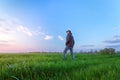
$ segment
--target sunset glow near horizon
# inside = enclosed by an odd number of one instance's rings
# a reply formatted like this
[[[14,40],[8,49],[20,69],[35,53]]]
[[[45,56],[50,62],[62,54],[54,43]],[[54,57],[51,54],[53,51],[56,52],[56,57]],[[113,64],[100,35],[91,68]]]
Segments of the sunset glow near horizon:
[[[72,32],[75,39],[75,44],[74,51],[81,51],[79,50],[87,51],[93,49],[93,50],[97,50],[105,48],[105,47],[114,48],[117,50],[120,50],[120,1],[118,0],[91,0],[93,1],[87,0],[59,0],[61,1],[55,0],[0,0],[0,52],[50,52],[54,52],[63,51],[63,50],[65,46],[66,30],[70,29]]]

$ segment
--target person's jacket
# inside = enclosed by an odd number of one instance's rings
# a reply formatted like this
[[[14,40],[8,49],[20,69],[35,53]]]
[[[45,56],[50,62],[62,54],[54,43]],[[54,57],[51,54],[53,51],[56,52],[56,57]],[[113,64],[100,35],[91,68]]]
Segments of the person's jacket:
[[[73,48],[75,42],[74,41],[74,36],[73,38],[72,33],[68,33],[70,34],[67,34],[66,39],[66,46],[68,47],[72,47]]]

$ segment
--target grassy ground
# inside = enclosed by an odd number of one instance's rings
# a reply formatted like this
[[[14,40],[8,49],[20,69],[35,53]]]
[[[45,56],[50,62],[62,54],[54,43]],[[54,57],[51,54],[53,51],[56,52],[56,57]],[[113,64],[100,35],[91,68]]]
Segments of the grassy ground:
[[[75,54],[75,60],[72,60],[69,53],[68,55],[67,53],[67,59],[65,60],[62,59],[62,54],[50,53],[33,53],[29,54],[0,54],[0,80],[120,80],[120,55],[108,55],[90,54]]]

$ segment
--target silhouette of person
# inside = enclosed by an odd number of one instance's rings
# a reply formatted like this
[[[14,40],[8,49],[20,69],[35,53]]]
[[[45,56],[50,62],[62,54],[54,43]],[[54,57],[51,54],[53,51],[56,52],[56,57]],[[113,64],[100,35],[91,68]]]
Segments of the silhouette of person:
[[[70,30],[67,30],[66,33],[67,34],[66,39],[66,44],[65,42],[66,46],[63,52],[63,59],[66,59],[66,54],[69,49],[71,54],[72,59],[74,59],[74,57],[73,48],[75,43],[74,38]]]

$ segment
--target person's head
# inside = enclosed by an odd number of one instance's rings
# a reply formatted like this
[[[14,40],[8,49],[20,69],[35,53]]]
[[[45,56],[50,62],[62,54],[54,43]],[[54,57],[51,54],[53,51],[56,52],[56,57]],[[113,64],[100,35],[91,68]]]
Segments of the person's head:
[[[66,31],[67,34],[71,34],[71,31],[69,30]]]

